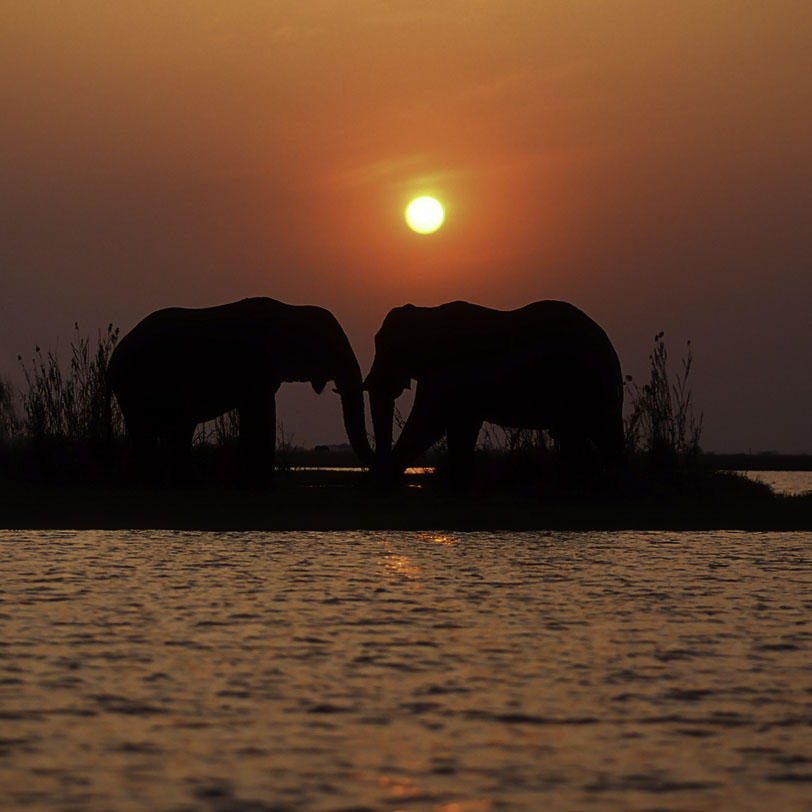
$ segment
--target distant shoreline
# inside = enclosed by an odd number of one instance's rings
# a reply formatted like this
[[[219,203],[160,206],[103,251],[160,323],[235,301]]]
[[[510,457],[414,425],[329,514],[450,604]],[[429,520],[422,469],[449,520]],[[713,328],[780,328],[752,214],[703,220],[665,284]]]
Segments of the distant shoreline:
[[[743,453],[727,454],[704,452],[701,457],[701,465],[709,470],[782,471],[812,471],[812,454]]]

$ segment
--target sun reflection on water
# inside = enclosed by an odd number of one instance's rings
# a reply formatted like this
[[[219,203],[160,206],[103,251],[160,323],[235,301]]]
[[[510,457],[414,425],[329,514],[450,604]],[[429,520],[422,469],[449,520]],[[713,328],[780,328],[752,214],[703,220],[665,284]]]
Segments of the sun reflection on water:
[[[458,802],[452,802],[441,805],[435,808],[437,812],[488,812],[492,807],[492,801],[488,799],[472,799]]]
[[[424,532],[416,533],[416,538],[435,542],[437,544],[445,546],[452,546],[460,543],[460,539],[454,536],[443,534]]]
[[[416,799],[425,794],[412,779],[404,776],[393,776],[383,775],[378,778],[378,786],[384,789],[388,798],[408,800]],[[441,803],[432,807],[435,812],[489,812],[492,808],[492,800],[485,798],[469,799],[453,802]],[[403,808],[392,809],[392,812],[406,812]]]
[[[381,573],[390,583],[397,582],[408,582],[414,590],[420,588],[419,580],[421,575],[420,567],[414,563],[412,558],[397,551],[389,540],[380,540],[382,554],[377,563],[382,567]],[[460,544],[460,538],[448,534],[433,532],[418,532],[413,535],[416,540],[432,542],[436,545],[450,547]]]
[[[420,585],[417,579],[420,574],[419,567],[413,563],[409,557],[395,552],[392,547],[391,543],[384,539],[381,543],[383,550],[383,556],[379,559],[379,563],[383,568],[383,573],[390,582],[395,581],[408,581],[412,583],[413,588],[419,589]]]

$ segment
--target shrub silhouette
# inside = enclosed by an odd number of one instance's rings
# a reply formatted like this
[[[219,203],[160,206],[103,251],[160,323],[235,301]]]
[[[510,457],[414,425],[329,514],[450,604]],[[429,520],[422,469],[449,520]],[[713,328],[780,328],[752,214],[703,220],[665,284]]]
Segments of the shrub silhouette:
[[[26,384],[20,396],[22,418],[17,425],[16,437],[20,440],[23,469],[34,464],[34,471],[45,475],[90,467],[100,469],[100,463],[109,461],[113,442],[123,435],[123,420],[115,402],[109,398],[106,377],[108,360],[118,339],[119,331],[110,324],[105,332],[99,331],[96,345],[80,334],[78,324],[74,323],[74,339],[70,342],[71,358],[64,371],[56,351],[43,352],[37,345],[30,367],[18,356]]]
[[[7,379],[0,377],[0,443],[7,443],[18,436],[20,432],[20,424],[15,403],[15,394],[14,389],[11,384]]]
[[[625,436],[627,453],[645,452],[654,467],[673,467],[677,465],[691,465],[699,455],[703,415],[695,416],[688,382],[693,362],[693,352],[690,341],[687,342],[686,356],[681,360],[681,372],[672,385],[668,370],[668,355],[662,331],[654,337],[654,348],[649,357],[650,365],[650,377],[648,383],[638,386],[629,375],[625,380],[626,393],[632,408],[625,421]]]

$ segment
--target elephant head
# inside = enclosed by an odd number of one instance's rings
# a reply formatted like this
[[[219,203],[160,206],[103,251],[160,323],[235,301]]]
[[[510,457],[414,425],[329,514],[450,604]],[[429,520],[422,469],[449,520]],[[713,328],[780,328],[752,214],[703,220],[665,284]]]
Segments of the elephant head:
[[[309,370],[290,369],[285,380],[302,380],[297,376],[304,371],[315,392],[319,395],[331,379],[335,384],[335,391],[341,398],[344,425],[350,444],[364,466],[372,466],[373,454],[366,431],[361,371],[354,352],[345,333],[330,311],[313,306],[313,324],[318,326],[313,335],[307,334],[303,356],[308,359]]]
[[[471,323],[484,308],[462,302],[452,302],[439,307],[418,307],[410,303],[390,310],[375,337],[375,358],[363,386],[369,394],[370,408],[376,443],[374,468],[379,482],[388,482],[413,462],[415,445],[423,445],[424,421],[409,419],[398,442],[392,448],[392,433],[395,401],[405,389],[411,389],[411,380],[418,381],[418,394],[429,380],[465,380],[465,385],[475,385],[476,365],[471,363],[480,351],[469,339]]]
[[[414,341],[413,314],[416,309],[413,305],[408,304],[402,307],[391,309],[375,337],[375,356],[373,364],[362,386],[369,393],[370,409],[376,443],[374,467],[379,477],[391,468],[392,438],[395,400],[407,389],[411,389],[411,379],[416,376],[416,369],[419,365],[419,353]]]

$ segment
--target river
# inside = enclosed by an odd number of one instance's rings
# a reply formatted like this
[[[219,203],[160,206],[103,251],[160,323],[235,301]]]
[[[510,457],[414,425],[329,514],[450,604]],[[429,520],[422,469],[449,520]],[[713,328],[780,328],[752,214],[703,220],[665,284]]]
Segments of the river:
[[[775,493],[791,496],[812,492],[812,471],[788,471],[754,470],[752,471],[740,471],[736,472],[751,479],[762,482],[770,487]]]
[[[103,812],[457,812],[561,810],[812,810],[812,537],[807,533],[410,533],[406,532],[250,533],[0,531],[0,809]]]

